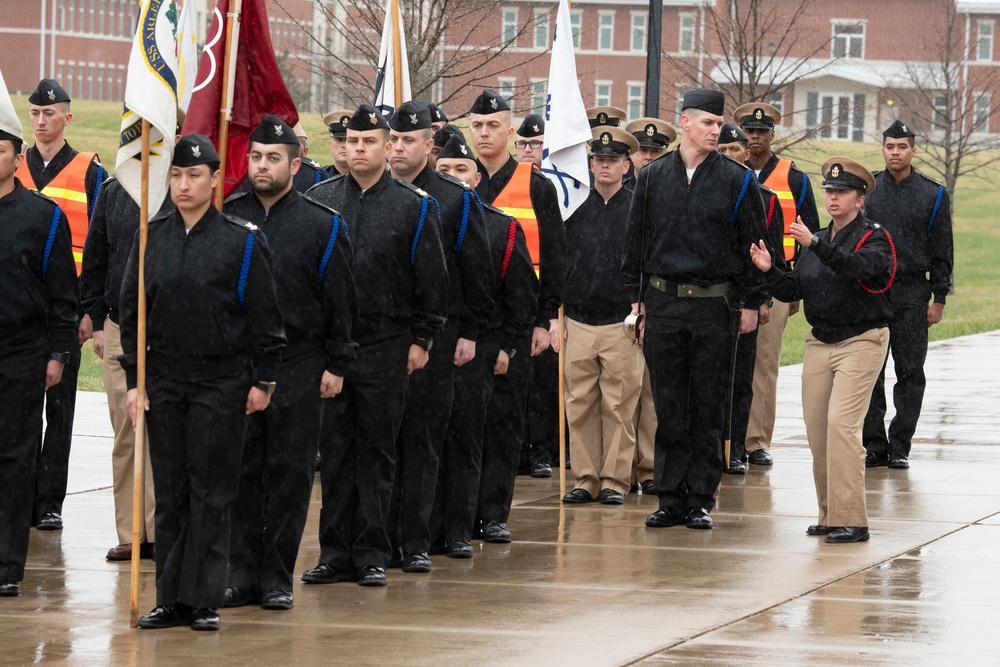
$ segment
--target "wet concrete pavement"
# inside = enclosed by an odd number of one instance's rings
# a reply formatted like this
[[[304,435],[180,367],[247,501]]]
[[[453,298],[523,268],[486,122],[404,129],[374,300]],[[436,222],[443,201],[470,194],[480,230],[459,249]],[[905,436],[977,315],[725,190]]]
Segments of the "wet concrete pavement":
[[[110,462],[111,437],[103,394],[80,394],[68,497],[64,509],[65,530],[60,533],[33,533],[22,597],[0,600],[0,666],[47,662],[70,665],[233,664],[429,665],[434,664],[600,665],[733,664],[761,665],[834,664],[1000,664],[993,634],[1000,616],[1000,389],[1000,331],[932,344],[927,365],[929,384],[909,470],[869,469],[867,483],[872,541],[856,545],[828,545],[803,533],[817,516],[799,395],[800,366],[782,368],[773,469],[753,467],[745,478],[724,476],[713,531],[644,528],[644,519],[656,506],[655,498],[631,495],[623,507],[559,506],[557,480],[519,478],[510,525],[515,541],[509,545],[475,544],[475,558],[466,562],[435,556],[429,576],[390,570],[387,589],[365,589],[352,584],[295,587],[295,610],[271,613],[254,607],[223,611],[221,633],[194,633],[185,628],[140,632],[129,628],[129,565],[105,562],[104,554],[115,541]],[[318,484],[296,572],[317,564]],[[155,604],[153,564],[142,560],[140,613]]]

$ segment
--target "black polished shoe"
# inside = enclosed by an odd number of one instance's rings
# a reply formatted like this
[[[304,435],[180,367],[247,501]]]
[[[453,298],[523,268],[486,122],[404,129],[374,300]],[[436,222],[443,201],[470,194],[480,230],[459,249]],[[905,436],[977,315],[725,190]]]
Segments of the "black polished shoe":
[[[37,520],[36,526],[38,530],[45,531],[58,531],[63,529],[63,522],[60,514],[53,512],[47,512],[40,515]]]
[[[19,582],[4,582],[0,584],[0,597],[16,597],[20,595]]]
[[[253,604],[253,605],[260,604],[261,598],[257,591],[247,587],[228,587],[225,592],[223,608],[235,608]]]
[[[537,462],[532,465],[530,476],[533,478],[551,478],[553,473],[552,470],[551,465],[545,462]]]
[[[503,544],[511,542],[511,534],[506,525],[497,521],[491,521],[484,527],[483,534],[483,541],[489,543]]]
[[[668,508],[661,508],[648,516],[644,524],[648,527],[672,527],[684,523],[685,519],[681,513],[675,510]]]
[[[828,535],[833,529],[827,526],[820,524],[815,524],[809,526],[806,531],[806,534],[812,536],[821,536]]]
[[[303,573],[301,578],[304,583],[313,584],[330,584],[357,581],[357,574],[351,570],[338,570],[327,564],[321,563],[315,568],[308,570]]]
[[[698,507],[689,509],[686,515],[685,520],[686,527],[692,529],[712,529],[714,525],[713,521],[709,514],[708,510]]]
[[[747,470],[746,465],[740,460],[731,460],[729,465],[723,472],[727,474],[736,475],[745,475]]]
[[[902,455],[898,455],[890,458],[888,462],[887,467],[891,469],[908,469],[910,466],[907,457]]]
[[[603,489],[599,496],[599,503],[603,505],[624,505],[624,496],[623,494],[612,489]]]
[[[643,495],[656,495],[653,480],[646,480],[640,484],[641,491]]]
[[[825,539],[826,543],[849,543],[864,542],[870,540],[870,535],[868,527],[838,527],[830,530]]]
[[[448,558],[461,559],[469,559],[474,557],[474,549],[471,543],[462,541],[453,541],[448,544],[446,548],[446,555]]]
[[[161,629],[191,624],[191,609],[187,606],[179,603],[171,605],[161,605],[156,607],[146,615],[138,619],[137,627],[143,629]]]
[[[593,502],[594,499],[589,492],[581,488],[575,488],[565,494],[562,499],[562,503],[567,504],[583,504]]]
[[[359,570],[357,582],[359,586],[370,587],[382,587],[387,586],[387,579],[385,569],[377,566],[368,565],[363,567]]]
[[[748,453],[748,460],[750,464],[755,465],[768,466],[773,465],[773,458],[767,450],[761,449]]]
[[[198,608],[193,611],[191,615],[191,629],[197,631],[219,631],[221,623],[218,610],[214,608]]]
[[[881,467],[888,465],[888,458],[886,454],[882,454],[870,451],[867,451],[865,458],[865,464],[866,468]]]
[[[421,552],[417,553],[405,554],[401,567],[402,571],[406,573],[427,573],[431,572],[432,566],[429,556],[426,552]]]
[[[294,604],[294,599],[291,591],[283,590],[267,590],[262,594],[260,605],[264,610],[289,610],[293,608]]]

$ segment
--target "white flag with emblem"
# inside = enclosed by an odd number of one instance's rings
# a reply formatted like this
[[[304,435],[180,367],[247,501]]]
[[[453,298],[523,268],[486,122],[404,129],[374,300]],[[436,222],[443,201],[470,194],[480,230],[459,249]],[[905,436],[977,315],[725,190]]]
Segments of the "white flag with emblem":
[[[177,89],[178,105],[185,113],[188,108],[197,76],[198,63],[197,40],[197,33],[194,4],[196,0],[185,0],[179,18],[176,37],[177,45]]]
[[[590,183],[587,144],[593,138],[578,82],[573,45],[569,8],[567,0],[560,0],[552,45],[545,116],[546,120],[542,170],[554,185],[557,192],[563,220],[567,219],[589,197]]]
[[[169,174],[176,131],[177,85],[176,38],[177,7],[173,0],[141,0],[139,18],[130,56],[125,93],[125,108],[121,122],[120,145],[116,162],[116,176],[128,193],[139,203],[141,195],[141,122],[144,118],[150,122],[150,153],[148,187],[148,212],[151,217],[157,212],[167,194]]]
[[[386,13],[378,62],[373,106],[386,116],[390,115],[397,106],[411,99],[411,92],[405,36],[399,2],[402,0],[386,0]]]

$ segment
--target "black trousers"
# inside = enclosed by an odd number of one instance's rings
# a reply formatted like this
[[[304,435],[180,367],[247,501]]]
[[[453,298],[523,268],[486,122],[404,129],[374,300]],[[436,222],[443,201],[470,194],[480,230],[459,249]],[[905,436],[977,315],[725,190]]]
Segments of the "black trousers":
[[[889,325],[890,338],[889,351],[893,358],[896,377],[896,382],[893,388],[893,402],[896,412],[886,433],[885,421],[886,405],[885,370],[884,364],[874,387],[869,409],[864,422],[863,439],[866,450],[882,457],[909,456],[912,438],[916,429],[921,410],[926,381],[923,367],[926,359],[928,340],[927,315],[927,298],[923,302],[893,298],[893,317]]]
[[[35,484],[38,438],[42,423],[45,376],[48,354],[48,342],[44,330],[18,340],[0,340],[0,583],[20,582],[23,578],[32,516],[31,500]]]
[[[500,347],[500,333],[496,332],[480,337],[477,342],[476,357],[470,362],[454,370],[454,396],[439,473],[431,524],[432,541],[435,546],[457,541],[470,542],[477,508],[482,464],[484,432],[488,405],[493,388],[493,370]]]
[[[81,346],[74,344],[70,346],[70,358],[64,367],[61,382],[45,392],[45,410],[46,424],[44,438],[39,434],[37,449],[37,472],[34,491],[34,519],[47,512],[61,513],[67,490],[69,463],[79,370],[81,362]]]
[[[229,585],[255,590],[292,590],[292,576],[308,512],[313,483],[316,451],[319,445],[322,414],[322,400],[319,394],[321,378],[326,364],[326,352],[320,347],[311,353],[280,363],[275,379],[277,386],[267,410],[251,415],[243,452],[238,495],[231,512],[232,522],[229,575]]]
[[[731,439],[730,448],[730,461],[742,461],[746,454],[745,447],[745,442],[753,396],[753,380],[756,356],[757,328],[752,333],[739,335],[737,346],[736,362],[733,380],[730,432]]]
[[[505,523],[509,517],[521,447],[524,436],[528,390],[534,367],[530,351],[531,341],[530,336],[526,336],[515,345],[516,352],[505,375],[494,376],[493,388],[487,409],[482,456],[478,508],[479,519],[485,524],[494,521]]]
[[[430,524],[438,481],[439,468],[452,409],[454,390],[454,352],[458,337],[458,323],[450,321],[443,330],[434,336],[434,346],[430,352],[427,366],[411,375],[406,393],[403,417],[396,443],[396,467],[390,511],[390,538],[393,548],[400,547],[405,554],[428,552],[431,547],[431,533]]]
[[[714,506],[714,494],[720,482],[723,468],[723,434],[732,347],[732,313],[723,298],[677,298],[649,288],[646,294],[647,315],[644,345],[644,354],[649,370],[658,424],[655,438],[654,485],[661,508],[683,511],[697,507],[711,510]]]
[[[558,354],[550,347],[532,359],[534,367],[528,395],[527,412],[527,429],[524,441],[527,451],[527,459],[528,467],[537,463],[555,465],[559,462],[558,443],[558,402]]]
[[[154,365],[149,368],[147,382],[150,409],[147,415],[150,455],[156,493],[156,576],[158,605],[181,603],[197,608],[222,606],[228,579],[230,536],[230,509],[236,497],[240,474],[240,462],[248,420],[245,412],[248,393],[252,385],[248,364],[244,369],[223,377],[197,382],[186,382],[164,376]]]
[[[342,393],[336,397],[325,400],[320,450],[322,457],[321,481],[323,501],[319,528],[320,562],[339,570],[354,570],[368,565],[386,567],[391,550],[387,527],[395,464],[395,444],[401,423],[408,380],[406,368],[410,340],[408,336],[360,346],[356,359],[348,369]]]

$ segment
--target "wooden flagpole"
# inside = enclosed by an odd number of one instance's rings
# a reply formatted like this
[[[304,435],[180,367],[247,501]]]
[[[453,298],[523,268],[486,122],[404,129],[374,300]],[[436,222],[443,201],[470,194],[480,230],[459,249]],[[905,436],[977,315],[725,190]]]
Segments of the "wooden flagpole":
[[[232,0],[227,16],[226,38],[224,56],[222,87],[222,96],[220,108],[220,117],[218,143],[218,151],[220,158],[220,167],[221,177],[215,193],[215,203],[218,209],[222,210],[224,201],[228,135],[228,128],[231,115],[232,99],[231,93],[232,83],[232,71],[235,67],[234,40],[234,26],[238,37],[239,21],[241,21],[242,7],[242,0]]]
[[[559,466],[560,500],[566,493],[566,424],[565,401],[565,317],[564,306],[560,305],[558,312],[558,334],[559,338],[558,363],[558,396],[559,404],[558,408],[559,430]]]
[[[400,22],[399,0],[392,0],[393,43],[394,71],[394,106],[398,107],[404,102],[408,100],[402,100],[402,75],[400,31]]]
[[[148,224],[150,137],[150,123],[143,117],[141,127],[141,181],[138,268],[137,375],[136,419],[135,427],[132,514],[132,535],[130,601],[130,626],[136,629],[138,620],[139,572],[141,542],[140,537],[145,515],[143,506],[144,494],[145,451],[146,435],[145,405],[146,397],[145,385],[146,371],[146,296],[144,280],[144,260],[148,235]]]

